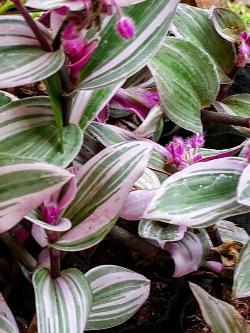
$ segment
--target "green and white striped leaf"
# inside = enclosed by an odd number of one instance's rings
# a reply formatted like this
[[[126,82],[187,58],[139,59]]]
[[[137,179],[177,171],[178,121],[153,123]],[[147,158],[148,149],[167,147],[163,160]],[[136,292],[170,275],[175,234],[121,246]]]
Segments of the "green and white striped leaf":
[[[245,333],[249,332],[250,326],[245,322],[243,317],[237,312],[233,306],[225,302],[213,297],[200,287],[194,283],[190,283],[190,287],[198,303],[202,313],[204,319],[211,328],[214,333]]]
[[[236,266],[234,273],[233,294],[234,297],[239,298],[250,297],[250,272],[249,268],[250,256],[250,242],[248,239],[248,242],[243,249],[241,253],[239,261]]]
[[[83,165],[77,175],[78,190],[74,199],[62,216],[67,218],[72,222],[73,228],[67,232],[55,243],[50,245],[58,249],[70,251],[77,251],[89,248],[100,242],[112,228],[118,217],[123,204],[129,192],[136,181],[143,173],[147,165],[150,152],[152,147],[147,143],[140,142],[136,142],[118,144],[107,148],[102,151]]]
[[[4,154],[0,154],[0,182],[1,186],[0,201],[0,233],[6,232],[19,222],[26,214],[37,207],[52,194],[58,190],[74,176],[67,171],[52,165],[43,163],[30,159]]]
[[[209,18],[209,11],[205,9],[202,9],[182,4],[178,6],[178,7],[171,21],[172,26],[172,30],[177,37],[183,37],[186,39],[191,41],[199,46],[207,52],[213,59],[220,68],[227,74],[229,74],[233,68],[236,61],[236,53],[234,45],[221,37],[214,29],[213,24]]]
[[[0,294],[0,333],[19,333],[19,331],[14,317],[11,311],[5,301],[1,293]]]
[[[248,164],[245,168],[239,180],[238,186],[237,189],[237,201],[241,204],[248,206],[250,206],[250,165]]]
[[[160,49],[150,62],[149,67],[155,79],[160,97],[162,109],[173,122],[182,127],[193,132],[202,132],[202,125],[200,115],[200,109],[211,105],[214,101],[217,95],[219,88],[219,76],[215,64],[212,59],[207,53],[197,46],[189,41],[173,37],[167,37]]]
[[[18,100],[18,98],[12,94],[9,93],[5,91],[0,91],[0,107],[1,107],[9,103],[14,100]]]
[[[156,106],[152,108],[145,119],[141,124],[134,132],[135,136],[139,138],[149,138],[153,136],[157,130],[159,125],[159,123],[162,119],[163,113],[160,106],[156,105]]]
[[[220,102],[218,101],[214,102],[214,106],[218,112],[223,112],[230,115],[237,116],[245,118],[249,118],[250,116],[250,94],[244,93],[242,94],[237,94],[227,97]],[[250,131],[248,128],[238,127],[234,127],[238,130],[245,135],[250,136]]]
[[[38,328],[38,333],[80,333],[84,332],[86,323],[92,302],[92,295],[88,281],[82,273],[76,269],[70,269],[63,271],[59,277],[55,279],[51,278],[49,270],[46,268],[41,268],[36,270],[32,278],[35,293]]]
[[[103,265],[92,269],[85,274],[93,293],[93,303],[87,323],[86,330],[98,330],[113,327],[121,324],[126,321],[134,315],[144,303],[148,297],[150,289],[150,281],[143,276],[125,268],[112,265]]]
[[[73,100],[70,118],[70,123],[74,124],[78,124],[84,131],[90,123],[99,113],[106,105],[123,83],[123,81],[109,87],[92,90],[78,90]]]
[[[160,182],[158,177],[155,172],[148,168],[146,168],[142,176],[138,179],[134,185],[136,189],[154,189],[159,187],[160,186]]]
[[[132,141],[136,140],[136,138],[132,132],[122,129],[116,126],[110,125],[93,122],[88,126],[87,133],[92,136],[102,143],[106,147],[118,143]],[[148,167],[154,170],[159,171],[165,173],[167,172],[167,166],[166,162],[167,152],[163,147],[158,144],[151,141],[144,141],[146,142],[150,142],[154,145],[154,149],[152,150],[148,165]]]
[[[22,17],[15,15],[4,15],[0,17],[0,61],[1,65],[0,70],[0,88],[5,88],[28,84],[42,80],[50,76],[59,70],[63,65],[65,58],[63,51],[59,50],[54,52],[46,52],[41,49],[37,39]],[[47,31],[44,32],[48,35]]]
[[[143,215],[144,219],[161,221],[179,225],[203,227],[211,225],[222,219],[230,216],[237,215],[250,211],[249,207],[244,206],[237,202],[236,190],[239,179],[246,164],[245,160],[237,157],[229,157],[205,162],[196,163],[169,177],[161,186],[147,208]]]
[[[183,238],[185,233],[187,229],[185,226],[181,226],[163,223],[157,222],[158,221],[153,221],[141,220],[138,227],[138,233],[140,237],[148,239],[156,240],[160,242],[162,241],[167,242],[172,242],[181,240]]]
[[[235,12],[227,8],[213,8],[212,10],[211,17],[214,27],[218,34],[230,42],[235,43],[240,43],[240,34],[241,32],[246,30],[246,26],[244,22],[240,16]]]
[[[50,107],[50,103],[48,97],[33,97],[20,100],[14,101],[0,108],[0,153],[7,153],[19,156],[33,158],[63,167],[67,167],[78,153],[81,147],[83,135],[80,129],[77,125],[70,125],[63,128],[63,152],[60,151],[57,138],[57,131],[54,122],[54,117]]]
[[[217,223],[217,227],[220,235],[223,241],[235,241],[240,243],[245,244],[248,242],[249,238],[248,233],[243,228],[239,227],[235,224],[232,222],[226,220],[222,220]]]
[[[172,15],[180,0],[146,0],[146,1],[124,9],[124,14],[132,18],[136,27],[136,36],[131,40],[125,40],[118,35],[114,28],[116,21],[115,15],[105,24],[101,32],[101,36],[100,45],[88,63],[84,68],[81,74],[81,78],[83,81],[80,86],[81,89],[92,89],[111,85],[134,74],[147,64],[148,61],[159,48],[168,30],[169,22]]]
[[[41,10],[49,10],[63,6],[67,6],[71,11],[76,11],[80,10],[84,8],[82,0],[66,1],[68,0],[27,0],[25,4],[25,6]]]

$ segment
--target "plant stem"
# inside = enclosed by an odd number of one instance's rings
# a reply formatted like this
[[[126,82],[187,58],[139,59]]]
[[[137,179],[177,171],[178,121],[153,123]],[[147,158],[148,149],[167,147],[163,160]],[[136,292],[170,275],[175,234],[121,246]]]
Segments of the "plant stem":
[[[70,78],[69,74],[65,65],[60,69],[59,74],[61,80],[62,88],[62,89],[64,93],[63,97],[64,101],[63,106],[62,112],[63,110],[63,123],[64,125],[68,125],[69,124],[70,112],[71,112],[72,100],[74,96],[76,89],[75,85],[72,82]]]
[[[221,123],[222,124],[237,126],[243,127],[250,128],[250,118],[243,118],[238,116],[234,116],[223,113],[215,112],[217,111],[205,110],[201,110],[201,117],[202,121],[207,122]]]
[[[1,240],[6,244],[8,248],[10,248],[15,258],[23,264],[24,264],[29,271],[33,271],[36,266],[36,261],[26,249],[14,241],[14,239],[7,233],[0,235]]]
[[[223,244],[223,242],[219,233],[219,231],[216,225],[215,223],[214,225],[207,227],[206,230],[214,247],[221,246],[219,245]]]
[[[43,50],[47,52],[51,52],[53,51],[52,47],[49,43],[45,35],[41,29],[39,27],[26,8],[22,3],[22,1],[18,0],[12,0],[12,1],[17,9],[24,18],[26,22],[29,26],[35,35],[41,46]]]
[[[61,272],[61,264],[60,251],[56,249],[52,248],[50,248],[50,255],[51,273],[51,278],[54,279],[58,278],[60,276]]]

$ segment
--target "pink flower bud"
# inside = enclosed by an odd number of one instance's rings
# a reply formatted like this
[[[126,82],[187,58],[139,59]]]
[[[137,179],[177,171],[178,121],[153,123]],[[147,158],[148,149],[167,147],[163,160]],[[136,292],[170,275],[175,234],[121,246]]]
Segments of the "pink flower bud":
[[[134,37],[135,31],[135,27],[134,22],[129,18],[124,16],[120,18],[116,25],[116,29],[118,33],[122,38],[126,39],[130,39]]]

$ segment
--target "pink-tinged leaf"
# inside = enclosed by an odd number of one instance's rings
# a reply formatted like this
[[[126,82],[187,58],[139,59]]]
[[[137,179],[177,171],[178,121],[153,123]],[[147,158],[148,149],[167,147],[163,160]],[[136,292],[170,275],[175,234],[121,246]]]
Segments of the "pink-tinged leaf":
[[[158,126],[159,122],[163,115],[161,108],[157,105],[156,106],[152,108],[149,112],[147,116],[140,126],[134,131],[135,136],[138,138],[149,138],[153,136]]]
[[[25,159],[15,156],[15,157],[4,154],[0,154],[0,181],[2,189],[0,196],[0,233],[6,232],[19,222],[25,215],[40,205],[45,200],[73,177],[69,172],[53,165],[43,163],[30,159]]]
[[[83,165],[76,177],[78,182],[78,191],[75,198],[66,210],[63,215],[72,221],[73,228],[67,232],[55,243],[50,245],[56,248],[70,251],[74,251],[88,248],[100,242],[111,229],[119,215],[121,209],[128,194],[135,182],[143,173],[146,167],[152,146],[147,142],[136,142],[118,144],[107,148],[102,151]]]
[[[64,6],[60,7],[51,11],[50,14],[50,21],[51,35],[53,39],[56,37],[59,31],[63,24],[69,13],[69,11],[68,7]]]
[[[145,210],[149,203],[152,199],[156,192],[156,188],[151,190],[136,190],[129,193],[127,197],[119,214],[121,218],[123,218],[127,220],[135,221],[136,220],[140,220]]]
[[[32,236],[39,245],[40,247],[44,248],[48,246],[48,238],[45,229],[37,224],[33,224],[32,227],[31,232]]]
[[[78,11],[84,8],[84,1],[82,0],[68,0],[70,1],[64,0],[57,0],[53,1],[49,0],[28,0],[27,2],[26,0],[25,6],[32,8],[43,10],[48,10],[61,7],[62,6],[66,6],[72,11]]]
[[[76,269],[71,269],[61,272],[60,277],[53,279],[50,275],[50,271],[45,268],[40,268],[35,271],[32,278],[35,294],[38,333],[84,333],[86,323],[92,303],[92,294],[88,282],[83,273]]]
[[[200,161],[207,161],[211,160],[216,159],[233,156],[240,152],[241,150],[244,146],[245,142],[243,142],[243,143],[237,146],[231,148],[220,150],[211,149],[201,148],[198,150],[198,154],[200,154],[202,158],[201,159]]]
[[[206,252],[208,248],[208,241],[204,233],[196,234],[191,232],[187,232],[182,240],[177,242],[165,243],[164,249],[170,253],[175,263],[175,269],[173,277],[180,277],[190,273],[197,270],[202,261],[203,257]]]
[[[39,268],[46,268],[50,269],[50,255],[49,250],[50,252],[49,248],[44,248],[46,249],[42,249],[42,250],[39,254],[37,260],[37,264],[36,268],[38,269]]]
[[[147,190],[159,188],[161,183],[158,177],[154,171],[148,168],[146,168],[142,176],[138,179],[134,185],[134,188],[139,190],[149,189]]]
[[[98,122],[105,123],[106,123],[107,119],[108,121],[109,115],[109,107],[107,106],[105,106],[98,114],[95,118],[94,120]]]
[[[56,225],[53,225],[45,222],[38,219],[33,218],[28,216],[26,216],[26,219],[35,224],[47,230],[55,231],[59,232],[63,232],[69,230],[71,227],[72,226],[70,220],[66,218],[64,218],[60,219]]]
[[[0,71],[0,88],[8,88],[33,83],[45,79],[58,71],[63,66],[65,59],[64,52],[60,49],[54,52],[46,52],[41,48],[37,39],[32,31],[21,16],[13,15],[4,15],[0,17],[0,44],[1,48],[0,59],[1,64]],[[43,31],[49,41],[50,39],[50,33],[43,25],[38,22],[36,22]]]
[[[116,0],[116,2],[119,6],[124,7],[137,4],[142,2],[146,0]],[[112,0],[108,0],[106,1],[110,4],[112,4]]]
[[[206,267],[213,271],[213,272],[217,273],[221,273],[224,268],[224,265],[222,263],[214,261],[206,261]]]
[[[19,332],[17,324],[13,315],[7,304],[4,299],[1,293],[0,294],[0,332],[3,333],[17,333]],[[12,327],[13,330],[8,330],[7,327],[7,323],[6,326],[6,331],[4,325],[1,321],[2,318],[7,321],[9,322]]]
[[[237,189],[237,201],[242,204],[248,206],[250,206],[250,164],[248,164],[243,171],[241,177],[240,177]]]

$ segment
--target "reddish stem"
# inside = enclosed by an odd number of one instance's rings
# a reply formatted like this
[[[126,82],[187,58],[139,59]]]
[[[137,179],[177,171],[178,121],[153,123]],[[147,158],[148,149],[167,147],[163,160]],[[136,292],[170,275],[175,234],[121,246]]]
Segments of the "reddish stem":
[[[243,127],[250,128],[250,118],[243,118],[238,116],[234,116],[209,110],[201,110],[201,117],[202,121],[207,122],[221,123],[222,124],[237,126]]]

